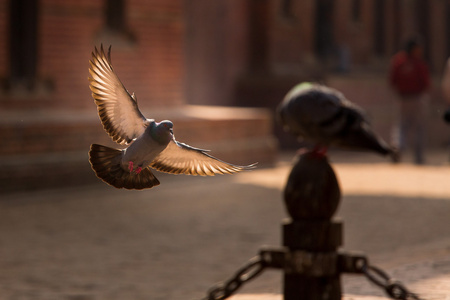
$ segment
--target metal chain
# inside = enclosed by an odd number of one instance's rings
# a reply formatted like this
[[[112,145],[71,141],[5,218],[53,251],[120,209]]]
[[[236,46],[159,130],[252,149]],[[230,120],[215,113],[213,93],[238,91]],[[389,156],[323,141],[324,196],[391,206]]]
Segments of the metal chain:
[[[243,284],[253,279],[262,273],[266,267],[265,263],[261,255],[258,255],[249,260],[249,262],[243,267],[237,271],[235,275],[228,280],[217,284],[210,289],[207,297],[203,298],[203,300],[222,300],[227,298],[234,294]]]
[[[227,280],[214,285],[208,292],[207,296],[201,300],[222,300],[226,299],[235,293],[241,286],[259,275],[268,267],[282,268],[283,264],[279,265],[277,263],[280,258],[279,255],[283,256],[283,252],[277,251],[272,253],[277,255],[275,256],[266,255],[270,252],[262,251],[261,253],[248,261],[248,263],[237,271],[234,276]],[[375,266],[370,265],[366,259],[362,260],[358,256],[358,263],[354,272],[364,274],[368,280],[384,290],[390,298],[397,300],[421,300],[417,295],[411,292],[400,282],[393,279],[383,270]],[[273,262],[272,260],[277,257],[279,258]]]
[[[363,275],[364,274],[368,280],[384,290],[392,299],[405,300],[420,300],[417,294],[411,292],[400,282],[395,280],[389,276],[386,272],[379,268],[374,266],[366,265],[362,268]]]

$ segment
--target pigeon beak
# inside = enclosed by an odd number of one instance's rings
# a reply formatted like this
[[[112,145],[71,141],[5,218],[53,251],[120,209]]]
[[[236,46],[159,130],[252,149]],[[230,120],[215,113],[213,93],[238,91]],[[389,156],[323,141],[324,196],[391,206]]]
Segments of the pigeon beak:
[[[172,135],[173,135],[173,129],[171,127],[169,130]]]

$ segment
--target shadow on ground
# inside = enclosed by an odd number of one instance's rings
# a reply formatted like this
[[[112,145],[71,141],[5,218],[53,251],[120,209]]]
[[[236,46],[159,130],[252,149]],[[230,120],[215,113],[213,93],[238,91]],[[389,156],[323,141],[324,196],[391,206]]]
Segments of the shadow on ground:
[[[258,252],[261,245],[280,245],[281,219],[286,217],[281,198],[281,190],[289,167],[253,171],[252,180],[246,174],[208,178],[171,176],[165,175],[160,177],[162,184],[157,188],[140,192],[116,190],[102,183],[85,187],[5,195],[0,202],[0,292],[3,299],[61,300],[138,299],[201,299],[214,283],[228,278]],[[360,250],[366,252],[376,265],[386,264],[379,257],[389,257],[391,253],[450,238],[448,223],[450,199],[348,194],[344,196],[338,214],[345,222],[345,250]],[[281,275],[280,271],[268,271],[242,289],[243,293],[280,293]],[[346,292],[367,294],[359,285],[348,285]]]

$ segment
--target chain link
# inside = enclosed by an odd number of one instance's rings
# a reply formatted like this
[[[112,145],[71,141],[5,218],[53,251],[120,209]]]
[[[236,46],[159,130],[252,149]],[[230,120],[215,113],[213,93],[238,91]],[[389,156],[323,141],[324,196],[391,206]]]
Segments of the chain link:
[[[420,300],[417,294],[410,292],[402,283],[391,278],[386,272],[379,268],[374,266],[365,265],[362,269],[363,274],[365,275],[368,280],[384,290],[392,299],[405,300]]]
[[[222,300],[226,299],[232,295],[244,284],[261,274],[267,267],[284,268],[286,267],[286,258],[283,251],[262,251],[260,254],[250,259],[246,265],[241,268],[229,279],[223,282],[218,283],[209,290],[207,296],[201,300]],[[361,257],[356,257],[358,263],[356,266],[356,272],[364,274],[368,280],[384,290],[390,298],[397,300],[421,300],[417,295],[411,292],[400,282],[393,279],[383,270],[375,266],[369,265],[367,259],[361,259]],[[273,258],[277,258],[274,263]],[[283,260],[285,263],[279,263]],[[274,255],[267,255],[270,253]]]
[[[261,255],[258,255],[249,260],[249,262],[243,267],[237,271],[235,275],[228,280],[217,284],[210,289],[207,296],[202,300],[222,300],[227,298],[234,294],[243,284],[253,279],[262,273],[266,267],[265,263]]]

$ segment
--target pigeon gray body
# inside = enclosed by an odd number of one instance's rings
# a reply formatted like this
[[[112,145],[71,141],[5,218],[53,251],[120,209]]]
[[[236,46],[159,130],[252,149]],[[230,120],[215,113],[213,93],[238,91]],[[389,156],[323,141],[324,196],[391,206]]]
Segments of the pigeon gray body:
[[[239,166],[227,163],[207,154],[207,150],[198,149],[176,141],[173,132],[173,122],[166,120],[158,123],[154,120],[145,118],[138,107],[136,98],[134,94],[130,95],[114,72],[111,63],[110,50],[106,56],[102,46],[99,51],[95,48],[90,61],[90,87],[94,100],[97,105],[99,116],[105,130],[116,143],[129,146],[124,149],[116,149],[96,144],[91,145],[89,155],[91,165],[97,176],[107,183],[117,188],[136,189],[150,188],[159,184],[158,180],[151,171],[150,167],[164,173],[210,176],[217,174],[229,174],[253,168],[255,165]]]
[[[296,136],[314,144],[318,147],[325,147],[334,146],[357,150],[370,150],[384,155],[389,154],[393,155],[395,151],[373,132],[363,110],[345,98],[343,94],[334,89],[322,85],[306,82],[298,85],[288,92],[281,104],[278,106],[277,115],[285,130]]]

